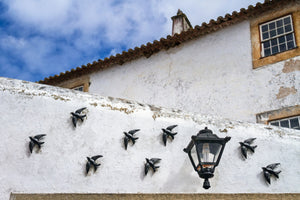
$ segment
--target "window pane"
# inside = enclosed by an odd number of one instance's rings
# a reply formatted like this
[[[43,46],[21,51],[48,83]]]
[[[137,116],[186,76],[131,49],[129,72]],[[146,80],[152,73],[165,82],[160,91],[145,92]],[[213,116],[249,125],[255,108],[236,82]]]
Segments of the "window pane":
[[[290,24],[291,23],[290,18],[291,17],[287,17],[285,18],[284,19],[284,24]]]
[[[285,36],[282,36],[278,38],[279,42],[280,43],[284,43],[285,41]]]
[[[277,29],[277,34],[279,35],[284,33],[283,28],[283,27]]]
[[[276,36],[276,30],[272,30],[271,32],[270,30],[270,37],[272,37]]]
[[[265,33],[263,33],[263,40],[270,38],[269,37],[269,33],[267,32]]]
[[[266,49],[264,51],[264,56],[268,56],[272,54],[271,53],[270,48]]]
[[[291,49],[295,47],[294,44],[294,43],[295,42],[291,41],[287,43],[288,49]]]
[[[277,39],[272,39],[271,42],[272,46],[277,45]]]
[[[276,23],[277,27],[279,27],[283,25],[283,23],[282,18],[280,21],[279,19]]]
[[[280,47],[280,52],[287,50],[286,49],[286,44],[282,44],[278,47]]]
[[[270,30],[275,29],[275,22],[273,22],[269,24],[269,28]]]
[[[293,40],[293,34],[291,33],[287,35],[286,36],[286,40],[288,41]]]
[[[264,46],[264,48],[266,48],[270,47],[270,41],[265,41],[267,42],[263,42]]]
[[[299,127],[299,122],[298,118],[293,118],[291,119],[290,120],[291,128],[295,128]]]
[[[289,128],[289,124],[288,120],[282,120],[281,122],[280,120],[280,125],[281,127],[285,127]]]
[[[291,25],[287,25],[286,27],[285,25],[285,32],[290,32],[292,30]]]
[[[271,122],[270,124],[275,126],[279,126],[279,122]]]
[[[278,46],[274,46],[273,48],[272,46],[272,54],[274,54],[278,53]]]
[[[268,30],[268,25],[264,25],[261,27],[262,31],[263,32],[269,31]]]

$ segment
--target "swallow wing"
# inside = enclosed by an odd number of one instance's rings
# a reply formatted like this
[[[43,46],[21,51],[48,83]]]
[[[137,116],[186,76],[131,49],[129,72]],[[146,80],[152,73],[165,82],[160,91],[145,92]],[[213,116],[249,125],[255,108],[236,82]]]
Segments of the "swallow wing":
[[[90,169],[90,163],[89,160],[86,164],[86,173],[87,175]]]
[[[90,158],[93,159],[95,161],[99,158],[104,156],[100,155],[97,155]]]
[[[273,170],[274,169],[279,165],[281,164],[279,163],[275,163],[271,164],[265,167],[271,169]]]
[[[34,146],[34,144],[31,140],[29,143],[29,147],[31,154]]]
[[[144,172],[146,176],[148,172],[150,167],[149,163],[146,163],[145,166]]]
[[[171,125],[173,126],[168,126],[166,129],[170,131],[173,131],[171,130],[178,126],[179,125]]]
[[[246,140],[245,139],[244,143],[250,144],[257,138],[250,138]]]
[[[128,133],[132,135],[141,130],[139,129],[133,129],[135,130],[130,130]]]
[[[241,152],[245,159],[247,159],[247,148],[245,146],[241,146]]]
[[[40,134],[33,137],[38,140],[39,140],[43,138],[43,137],[47,135],[45,134]]]
[[[167,134],[164,132],[162,136],[164,145],[166,146],[167,140]]]
[[[270,177],[270,173],[264,170],[264,176],[266,181],[270,184],[271,184]]]
[[[150,161],[154,164],[158,163],[161,159],[159,158],[151,158]]]
[[[126,151],[127,149],[129,139],[126,135],[124,138],[124,145]]]
[[[84,109],[85,111],[86,107],[82,107],[84,108],[81,108],[75,111],[75,113],[80,114]]]
[[[72,122],[74,126],[75,127],[76,127],[77,119],[74,115],[72,118]]]

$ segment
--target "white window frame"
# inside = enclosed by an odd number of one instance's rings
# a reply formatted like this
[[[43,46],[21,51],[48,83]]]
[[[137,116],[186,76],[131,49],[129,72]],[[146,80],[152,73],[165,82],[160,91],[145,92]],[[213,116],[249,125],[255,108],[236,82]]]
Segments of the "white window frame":
[[[293,40],[292,40],[294,44],[294,48],[291,48],[293,49],[297,47],[296,44],[294,29],[292,15],[290,14],[273,20],[268,22],[262,23],[264,24],[259,25],[261,42],[261,56],[264,57],[270,56],[287,51],[292,49],[289,49],[288,48],[286,39],[284,43],[279,43],[279,42],[278,38],[292,33]],[[269,34],[269,38],[265,39],[263,39],[263,33],[266,33],[262,31],[262,27],[266,25],[268,25],[274,22],[275,22],[275,29],[273,30],[277,30],[277,21],[282,20],[288,17],[289,17],[291,26],[291,30],[286,32],[284,26],[285,28],[284,24],[282,25],[283,29],[283,33],[278,35],[276,34],[276,35],[272,37]],[[272,38],[273,39],[277,38],[277,41],[278,51],[275,53],[272,52],[272,45],[270,45],[270,55],[265,56],[265,52],[264,50],[269,47],[264,48],[264,42],[269,41],[271,42]],[[284,51],[280,51],[280,44],[285,44],[285,49]],[[267,32],[270,33],[270,32],[269,28]],[[277,33],[277,31],[275,32]]]
[[[278,122],[279,125],[277,126],[281,127],[280,122],[283,121],[288,120],[289,126],[290,127],[283,127],[286,128],[291,128],[291,124],[290,120],[296,118],[298,118],[298,122],[300,127],[300,114],[299,116],[295,116],[286,118],[284,118],[277,120],[273,120],[268,122],[269,125],[272,125],[272,123],[274,123]],[[295,127],[291,129],[296,129]],[[299,130],[299,126],[298,129],[296,130]],[[275,126],[276,126],[278,125],[273,125]]]

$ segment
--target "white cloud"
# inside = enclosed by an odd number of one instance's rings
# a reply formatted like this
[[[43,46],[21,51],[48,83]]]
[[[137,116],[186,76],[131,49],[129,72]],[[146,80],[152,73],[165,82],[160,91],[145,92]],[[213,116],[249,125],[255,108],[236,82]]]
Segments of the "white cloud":
[[[28,72],[42,74],[46,76],[63,71],[70,67],[75,67],[93,60],[88,60],[96,57],[103,58],[99,54],[101,50],[109,47],[113,50],[105,50],[114,54],[119,53],[126,48],[133,48],[171,34],[172,23],[170,18],[177,13],[177,9],[181,9],[188,17],[193,26],[200,25],[203,21],[207,22],[210,20],[247,6],[256,2],[253,0],[246,1],[236,0],[204,0],[138,0],[109,1],[105,0],[37,0],[7,0],[3,1],[8,5],[8,11],[4,13],[5,17],[11,21],[10,29],[10,33],[0,33],[1,38],[0,51],[14,51],[12,54],[22,59]],[[15,31],[14,35],[11,30]]]

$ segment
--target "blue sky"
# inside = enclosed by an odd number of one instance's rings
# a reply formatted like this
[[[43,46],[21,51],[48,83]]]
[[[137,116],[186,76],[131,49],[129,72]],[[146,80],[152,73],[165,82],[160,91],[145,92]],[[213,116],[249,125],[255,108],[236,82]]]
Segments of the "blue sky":
[[[258,0],[169,0],[54,0],[0,0],[0,77],[6,77],[30,81],[38,81],[48,77],[106,57],[156,40],[171,34],[172,23],[171,18],[180,9],[186,14],[193,26],[198,25],[226,14],[256,4]]]

